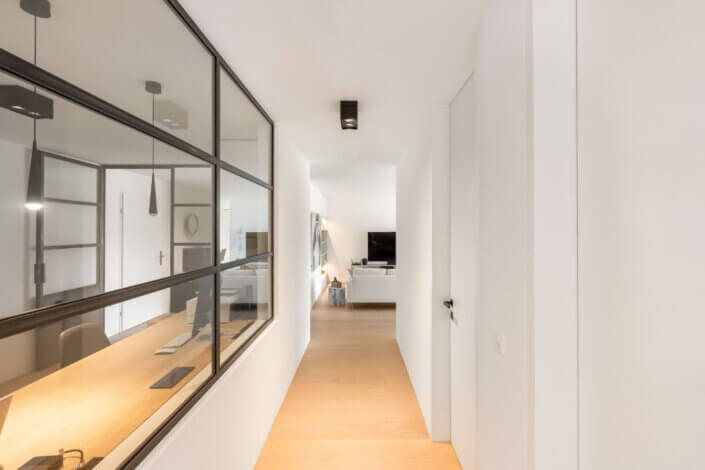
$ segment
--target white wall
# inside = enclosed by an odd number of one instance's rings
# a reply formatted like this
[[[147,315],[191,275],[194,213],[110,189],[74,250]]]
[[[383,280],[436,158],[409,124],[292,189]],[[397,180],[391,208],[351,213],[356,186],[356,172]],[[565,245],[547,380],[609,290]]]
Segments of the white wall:
[[[308,166],[289,139],[286,126],[279,123],[277,128],[275,178],[275,321],[237,361],[219,381],[157,447],[153,453],[140,465],[140,469],[176,469],[215,468],[249,469],[253,468],[310,338],[310,323],[309,272],[310,268],[309,227],[310,202]]]
[[[470,101],[472,117],[473,155],[477,160],[479,193],[478,218],[475,222],[478,232],[477,282],[478,286],[475,315],[477,367],[477,469],[518,470],[528,469],[530,408],[529,397],[529,354],[528,331],[530,319],[529,298],[529,230],[529,199],[528,53],[528,3],[523,0],[499,0],[487,3],[478,27],[474,50],[474,101]],[[498,336],[504,339],[505,351],[501,352],[495,347]],[[473,463],[462,462],[469,469]]]
[[[531,397],[533,401],[533,463],[536,470],[576,470],[578,459],[578,427],[577,423],[578,389],[576,378],[578,374],[577,353],[577,191],[576,176],[577,162],[576,123],[576,18],[575,3],[561,0],[533,0],[531,37],[532,53],[530,84],[532,108],[530,117],[532,154],[532,245],[532,288],[533,324],[529,336],[531,342],[533,383]]]
[[[575,68],[575,5],[555,0],[504,0],[487,3],[477,27],[472,85],[463,87],[453,102],[451,128],[473,138],[457,140],[468,148],[453,148],[475,160],[479,192],[477,220],[471,222],[478,232],[476,286],[467,286],[467,290],[477,292],[474,316],[476,342],[476,390],[468,390],[468,395],[475,393],[476,437],[463,448],[471,451],[459,456],[464,468],[567,470],[577,466],[577,360],[576,223]],[[438,210],[444,215],[446,208],[434,202],[434,220]],[[497,338],[504,339],[504,353],[497,347]]]
[[[311,272],[311,300],[312,304],[320,297],[329,280],[328,273],[328,266],[325,265]],[[327,200],[323,194],[313,185],[310,186],[310,202],[311,212],[320,214],[323,220],[327,220],[328,206]],[[325,270],[325,274],[321,272]]]
[[[705,263],[705,137],[705,86],[705,57],[701,51],[705,38],[705,3],[699,0],[671,2],[625,0],[617,2],[597,0],[578,3],[579,217],[580,364],[580,468],[584,470],[636,469],[705,469],[705,405],[705,305],[703,267]]]
[[[397,231],[396,222],[396,202],[393,197],[378,198],[373,195],[359,193],[341,195],[331,194],[327,195],[329,240],[328,255],[331,280],[334,276],[345,282],[349,277],[348,269],[353,258],[357,260],[367,257],[367,233],[374,231]]]
[[[430,138],[432,218],[432,260],[431,269],[432,273],[431,314],[431,410],[430,436],[435,441],[450,441],[450,334],[449,313],[442,302],[450,298],[450,208],[449,203],[450,165],[450,110],[448,105],[436,105],[431,108],[431,131]]]
[[[425,110],[427,127],[416,134],[417,140],[409,151],[409,159],[401,162],[397,169],[397,254],[399,293],[397,304],[397,341],[411,381],[416,393],[431,439],[435,441],[450,441],[449,315],[442,302],[449,297],[449,147],[450,117],[448,105],[434,105]]]
[[[397,171],[397,266],[398,292],[396,319],[396,337],[401,353],[429,432],[432,426],[431,363],[431,342],[432,318],[430,313],[432,297],[432,163],[427,154],[423,153],[400,164]]]

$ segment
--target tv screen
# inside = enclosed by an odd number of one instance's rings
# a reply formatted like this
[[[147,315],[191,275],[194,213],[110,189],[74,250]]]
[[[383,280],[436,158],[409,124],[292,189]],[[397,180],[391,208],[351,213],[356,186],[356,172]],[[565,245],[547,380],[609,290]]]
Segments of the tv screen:
[[[396,264],[396,232],[368,232],[368,261],[385,261],[389,264],[394,265]]]

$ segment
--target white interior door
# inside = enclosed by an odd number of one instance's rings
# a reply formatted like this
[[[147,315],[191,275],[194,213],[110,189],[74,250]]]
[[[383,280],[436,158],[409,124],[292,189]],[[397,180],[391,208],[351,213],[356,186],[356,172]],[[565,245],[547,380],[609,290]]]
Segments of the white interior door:
[[[475,327],[477,254],[478,238],[477,224],[479,191],[477,161],[472,152],[471,118],[470,114],[473,84],[471,78],[451,106],[450,179],[450,290],[453,301],[453,317],[450,328],[451,364],[451,441],[462,467],[467,470],[475,468],[476,372]]]
[[[169,170],[157,170],[156,186],[158,214],[154,216],[149,214],[149,194],[152,171],[127,170],[107,170],[106,175],[106,290],[112,290],[170,276],[170,226],[171,206]],[[106,332],[109,337],[139,325],[157,316],[169,311],[169,291],[159,291],[106,309]]]

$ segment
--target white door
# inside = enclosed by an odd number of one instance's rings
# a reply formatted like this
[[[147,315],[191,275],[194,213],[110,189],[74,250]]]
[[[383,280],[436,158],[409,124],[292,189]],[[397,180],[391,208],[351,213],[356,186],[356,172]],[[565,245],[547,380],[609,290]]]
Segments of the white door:
[[[151,170],[110,169],[106,173],[106,291],[170,276],[170,219],[171,215],[170,178],[168,170],[157,170],[156,186],[158,213],[155,217],[149,214],[149,195],[151,179]],[[109,337],[139,325],[169,311],[169,293],[167,289],[106,308],[106,332]]]
[[[451,105],[450,172],[450,290],[453,301],[453,317],[450,323],[451,374],[451,441],[462,467],[466,470],[475,469],[475,432],[476,374],[475,329],[475,315],[477,292],[476,274],[478,258],[477,254],[478,238],[477,223],[479,202],[478,165],[472,151],[471,101],[473,97],[473,82],[471,78]]]

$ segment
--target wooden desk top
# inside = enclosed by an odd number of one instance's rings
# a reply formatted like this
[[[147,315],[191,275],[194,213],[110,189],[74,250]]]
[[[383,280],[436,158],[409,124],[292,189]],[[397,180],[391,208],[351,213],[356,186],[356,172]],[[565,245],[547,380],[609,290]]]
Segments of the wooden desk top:
[[[211,367],[211,341],[199,341],[195,337],[171,355],[155,355],[154,352],[180,333],[191,332],[192,325],[186,322],[186,313],[182,313],[167,316],[135,334],[79,361],[42,378],[14,392],[11,406],[0,436],[0,466],[6,470],[16,469],[34,456],[56,454],[59,449],[81,448],[85,453],[86,461],[93,457],[104,457],[206,367]],[[194,366],[194,370],[171,389],[150,389],[149,387],[176,366]],[[235,320],[221,325],[222,330],[237,332],[249,325],[253,320]],[[220,338],[224,349],[234,340],[229,336]],[[201,333],[211,333],[208,325]]]

